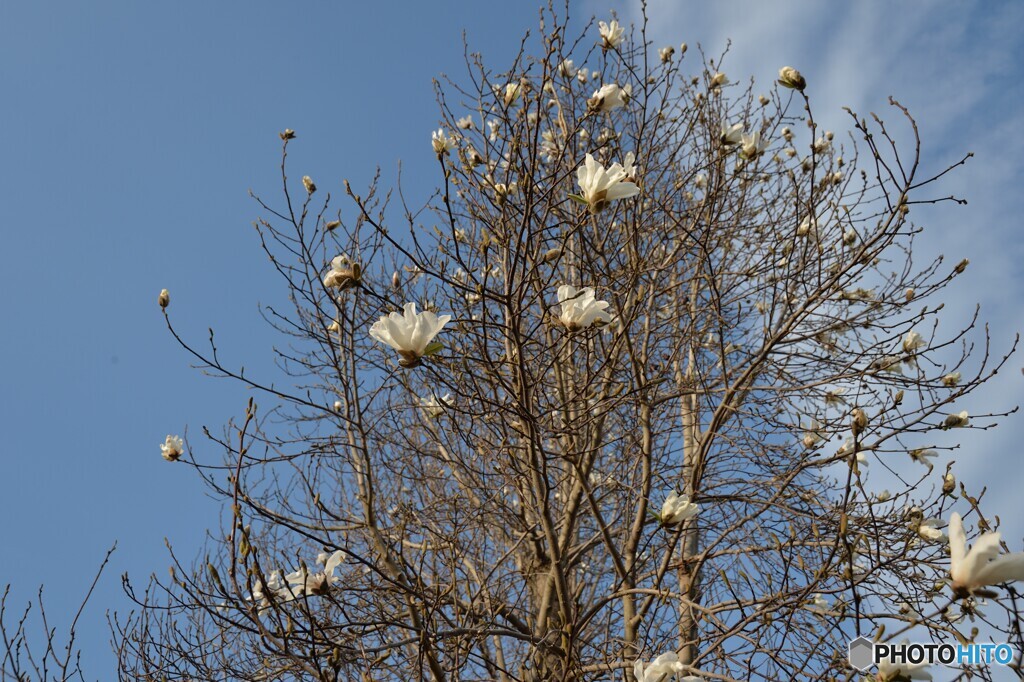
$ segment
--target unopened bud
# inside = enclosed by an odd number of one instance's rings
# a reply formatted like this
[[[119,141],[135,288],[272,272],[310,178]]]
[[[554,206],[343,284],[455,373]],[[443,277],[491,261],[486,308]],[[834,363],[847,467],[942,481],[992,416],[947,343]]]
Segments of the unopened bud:
[[[158,302],[161,308],[161,309],[165,309],[169,304],[169,293],[167,289],[162,289],[159,294],[158,298]]]
[[[334,230],[341,225],[341,221],[336,220],[326,223],[324,227],[325,231],[330,232]]]
[[[799,71],[789,66],[785,66],[780,69],[779,74],[778,83],[788,88],[795,89],[802,92],[806,86],[806,81]]]
[[[296,136],[295,131],[291,129],[285,129],[283,132],[279,133],[279,137],[283,140],[287,141],[295,138]]]
[[[957,264],[953,271],[957,274],[962,274],[965,270],[969,263],[969,260],[965,258]]]
[[[852,411],[851,418],[851,429],[855,438],[868,426],[868,418],[866,413],[860,408],[856,408]]]
[[[317,189],[315,184],[308,175],[302,178],[302,182],[308,194],[312,195]]]
[[[394,271],[391,279],[392,287],[395,288],[399,288],[401,281],[398,271]]]

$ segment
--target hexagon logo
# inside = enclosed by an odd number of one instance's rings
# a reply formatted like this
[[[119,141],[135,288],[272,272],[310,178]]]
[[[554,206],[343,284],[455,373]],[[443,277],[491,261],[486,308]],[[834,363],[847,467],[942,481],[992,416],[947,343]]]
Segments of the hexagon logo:
[[[848,659],[851,666],[856,669],[862,672],[866,672],[873,664],[873,643],[868,638],[861,636],[849,643],[848,650]]]

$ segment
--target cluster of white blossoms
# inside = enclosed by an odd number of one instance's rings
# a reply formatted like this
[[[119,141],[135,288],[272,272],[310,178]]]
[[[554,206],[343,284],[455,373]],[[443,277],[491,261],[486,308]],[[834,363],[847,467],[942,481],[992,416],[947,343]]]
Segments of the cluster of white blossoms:
[[[250,600],[257,602],[260,608],[270,607],[271,598],[279,602],[288,602],[300,597],[317,596],[327,594],[332,585],[339,580],[335,574],[337,567],[343,562],[343,553],[339,550],[329,555],[325,552],[320,553],[315,563],[324,565],[324,571],[312,572],[304,565],[292,573],[284,574],[280,571],[273,572],[265,583],[257,579],[254,583]]]
[[[746,132],[742,123],[737,123],[730,126],[722,124],[719,140],[723,146],[736,148],[739,156],[746,161],[753,160],[764,152],[768,146],[768,141],[761,138],[760,132],[756,131],[750,133]]]

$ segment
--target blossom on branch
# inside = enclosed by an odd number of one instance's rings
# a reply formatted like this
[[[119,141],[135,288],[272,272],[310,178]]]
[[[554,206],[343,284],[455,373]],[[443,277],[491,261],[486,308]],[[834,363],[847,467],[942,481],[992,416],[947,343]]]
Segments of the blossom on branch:
[[[749,135],[745,134],[741,135],[740,143],[739,156],[745,160],[752,160],[764,152],[768,145],[767,140],[761,140],[759,132],[756,131]]]
[[[623,41],[624,37],[624,29],[617,20],[613,20],[608,23],[599,20],[599,30],[602,40],[602,49],[617,49]]]
[[[744,130],[742,122],[727,127],[724,123],[721,127],[720,142],[726,146],[732,146],[742,143],[744,136]]]
[[[624,107],[629,101],[631,97],[631,86],[628,84],[622,87],[616,84],[604,84],[599,88],[587,102],[589,109],[601,112],[609,112],[620,107]]]
[[[359,264],[351,263],[346,255],[340,255],[331,260],[331,269],[324,275],[323,284],[325,288],[336,288],[340,291],[347,289],[358,284],[361,278],[361,268]]]
[[[443,128],[440,128],[432,133],[432,147],[434,152],[439,156],[446,154],[456,146],[455,140],[445,132]]]
[[[957,428],[966,427],[969,423],[969,412],[965,410],[958,413],[948,415],[945,419],[942,426],[943,429]]]
[[[162,457],[168,461],[177,461],[184,452],[183,447],[183,441],[181,437],[176,435],[167,435],[164,443],[160,445],[161,453]]]
[[[985,596],[995,596],[983,587],[1024,579],[1024,553],[1000,554],[1001,533],[995,532],[983,533],[968,551],[966,544],[966,537],[961,518],[958,513],[952,513],[949,524],[950,566],[950,577],[954,594],[960,598],[975,593]]]
[[[671,679],[674,674],[684,671],[684,666],[679,660],[676,652],[667,652],[657,657],[645,668],[641,659],[634,662],[634,675],[636,682],[658,682]],[[694,676],[679,677],[680,682],[702,682],[702,678]]]
[[[382,317],[371,326],[369,333],[371,337],[391,347],[398,352],[401,357],[399,364],[404,367],[413,367],[420,364],[422,357],[435,354],[443,347],[440,343],[431,341],[451,319],[450,315],[437,315],[429,310],[417,313],[415,302],[405,303],[402,313],[394,312]]]
[[[284,576],[294,597],[320,595],[326,594],[333,583],[337,582],[338,578],[335,574],[336,567],[341,564],[343,557],[343,551],[339,550],[327,557],[324,552],[318,556],[317,563],[325,563],[324,571],[310,574],[304,564],[296,571]]]
[[[611,316],[606,312],[609,302],[596,300],[594,289],[590,287],[578,289],[570,285],[560,285],[557,291],[558,300],[561,305],[560,322],[570,331],[576,331],[587,328],[596,323],[606,324],[611,321]]]
[[[690,501],[687,495],[680,495],[674,492],[668,495],[662,506],[660,517],[662,524],[669,525],[679,523],[687,519],[695,517],[700,511],[699,505]]]
[[[585,158],[585,162],[577,170],[577,182],[581,192],[581,197],[571,197],[589,205],[592,212],[597,213],[613,201],[631,197],[639,194],[640,190],[636,184],[627,180],[627,172],[621,164],[615,163],[607,169],[588,153]]]
[[[788,88],[795,89],[802,92],[806,86],[806,81],[799,71],[789,66],[784,66],[779,71],[778,83]]]

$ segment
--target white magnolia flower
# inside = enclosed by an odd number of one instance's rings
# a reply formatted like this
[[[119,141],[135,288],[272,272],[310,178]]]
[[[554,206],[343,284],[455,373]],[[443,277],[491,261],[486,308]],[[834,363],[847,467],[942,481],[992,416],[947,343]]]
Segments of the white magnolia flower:
[[[929,664],[924,662],[916,664],[905,662],[893,663],[888,656],[879,661],[875,678],[876,682],[890,682],[912,680],[933,680],[932,675],[926,670]],[[907,644],[908,640],[904,639],[902,644]]]
[[[803,445],[807,448],[811,448],[824,439],[821,433],[821,425],[816,419],[812,419],[810,422],[804,425],[804,434],[802,440]]]
[[[740,144],[744,139],[743,123],[738,123],[727,127],[724,123],[721,127],[720,141],[723,145],[730,146]]]
[[[708,180],[706,175],[702,174],[698,174],[694,180],[694,184],[696,188],[701,190],[705,190],[708,184]]]
[[[599,29],[603,42],[604,49],[615,49],[619,47],[623,41],[624,37],[624,29],[616,19],[608,23],[599,20]]]
[[[296,571],[285,576],[285,579],[289,585],[292,593],[295,597],[303,596],[322,595],[327,593],[331,585],[339,579],[335,574],[336,567],[341,564],[343,559],[343,552],[339,550],[327,557],[323,553],[319,554],[317,563],[324,562],[325,566],[324,571],[310,574],[304,565]]]
[[[522,92],[523,90],[521,82],[515,82],[509,83],[505,86],[504,91],[503,100],[506,107],[518,102],[522,97]]]
[[[458,119],[456,124],[458,128],[465,130],[473,129],[474,125],[473,119],[471,115],[467,115],[463,117]]]
[[[644,666],[642,660],[634,661],[634,675],[636,682],[660,682],[670,680],[671,676],[684,670],[684,666],[678,659],[678,655],[674,652],[667,652],[655,658],[648,666]],[[702,678],[694,676],[680,678],[681,682],[700,682]]]
[[[361,276],[361,268],[359,264],[355,264],[350,262],[347,256],[343,255],[339,255],[332,259],[330,268],[323,278],[323,284],[325,288],[336,288],[340,290],[344,290],[359,283]]]
[[[631,84],[621,87],[616,84],[604,84],[598,89],[588,101],[588,105],[591,109],[603,112],[608,112],[624,106],[628,103],[631,96]]]
[[[658,52],[661,62],[665,63],[670,62],[674,54],[675,50],[673,46],[669,46],[658,49]]]
[[[183,440],[180,436],[174,435],[167,435],[164,443],[160,444],[161,454],[166,461],[177,461],[184,452],[183,447]]]
[[[917,533],[923,539],[933,542],[947,542],[947,537],[938,527],[942,525],[942,520],[931,518],[922,520],[918,526]]]
[[[456,146],[453,138],[447,135],[443,128],[440,128],[432,133],[432,147],[434,152],[439,155],[442,155],[447,153]]]
[[[489,130],[489,140],[493,142],[498,139],[501,124],[500,120],[495,119],[491,119],[487,121],[487,125]]]
[[[779,75],[778,82],[785,87],[802,91],[806,86],[806,81],[800,72],[789,66],[784,66],[779,71]]]
[[[949,538],[951,558],[950,576],[954,593],[960,596],[964,596],[988,586],[1024,579],[1024,553],[999,554],[1001,534],[997,532],[983,533],[969,551],[966,546],[966,537],[961,518],[958,513],[952,513],[949,524]]]
[[[569,331],[575,331],[587,328],[596,323],[609,323],[612,319],[605,309],[609,306],[609,302],[596,300],[594,289],[590,287],[585,287],[579,290],[569,285],[560,285],[557,291],[558,300],[561,305],[560,321]]]
[[[903,348],[905,352],[912,353],[921,348],[925,347],[926,343],[918,332],[912,330],[906,334],[903,340]]]
[[[453,400],[449,392],[439,398],[432,394],[428,399],[418,398],[419,407],[424,411],[429,418],[436,418],[443,414],[446,408],[453,405]]]
[[[433,339],[451,319],[450,315],[438,316],[430,311],[417,312],[415,303],[404,304],[403,313],[393,312],[374,323],[369,332],[372,337],[396,350],[402,358],[400,365],[410,367],[417,365],[423,356],[435,353],[441,348],[439,343],[432,343]]]
[[[837,452],[837,456],[846,457],[854,453],[854,442],[851,437],[847,437]],[[869,462],[866,455],[866,449],[858,448],[855,454],[855,459],[857,463],[864,466],[868,466]]]
[[[558,70],[561,76],[568,78],[572,78],[577,75],[578,70],[575,66],[572,59],[564,59],[559,65]]]
[[[639,194],[640,190],[636,184],[627,180],[627,174],[625,170],[620,164],[616,163],[606,169],[588,153],[585,158],[585,162],[577,170],[577,182],[581,190],[582,200],[590,206],[592,211],[596,212],[607,206],[612,201],[631,197]]]
[[[716,72],[710,79],[710,88],[713,89],[719,88],[730,83],[730,81],[724,73],[720,72]]]
[[[265,583],[259,578],[254,578],[250,600],[258,602],[261,609],[269,607],[271,603],[271,594],[278,601],[288,602],[294,599],[294,594],[290,588],[286,585],[282,571],[274,571],[269,577]]]
[[[768,147],[768,142],[761,140],[759,131],[755,131],[750,135],[744,134],[741,136],[739,153],[740,157],[746,160],[752,160],[761,154]]]
[[[625,156],[622,165],[627,180],[635,183],[640,170],[638,166],[635,163],[636,158],[634,152],[628,152]]]
[[[666,525],[670,525],[678,523],[695,516],[700,512],[700,507],[698,504],[691,502],[687,495],[682,495],[672,492],[667,497],[663,503],[660,516],[661,522]]]
[[[948,415],[943,422],[943,429],[966,427],[969,423],[969,412],[965,410],[958,413]]]
[[[796,233],[797,236],[814,236],[817,232],[817,223],[815,218],[810,216],[805,216],[798,227]]]
[[[956,371],[943,376],[941,379],[942,385],[949,387],[954,387],[958,385],[962,377],[961,373],[958,371]]]
[[[819,137],[821,138],[816,139],[812,147],[812,151],[817,154],[821,154],[829,150],[831,146],[831,142],[824,137]]]
[[[933,449],[918,448],[920,449],[911,449],[908,454],[913,461],[926,465],[930,470],[933,468],[933,464],[929,460],[929,458],[933,459],[937,457],[938,453]]]

